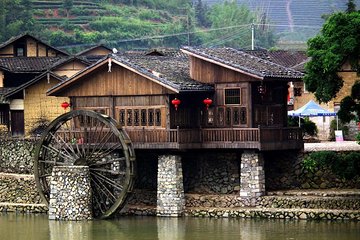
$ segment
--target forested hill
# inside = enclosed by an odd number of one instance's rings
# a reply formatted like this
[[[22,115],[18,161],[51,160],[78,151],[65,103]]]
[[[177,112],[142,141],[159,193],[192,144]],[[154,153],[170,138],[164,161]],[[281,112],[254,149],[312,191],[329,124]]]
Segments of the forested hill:
[[[0,4],[5,7],[0,8],[0,41],[2,42],[13,36],[28,32],[55,46],[71,52],[75,52],[94,45],[101,44],[122,49],[165,47],[177,47],[184,45],[211,47],[216,46],[226,46],[242,48],[251,48],[251,24],[255,23],[255,47],[266,48],[276,47],[278,42],[284,39],[306,41],[308,37],[316,34],[319,28],[301,29],[300,33],[289,31],[279,34],[278,25],[290,25],[286,20],[280,21],[286,15],[283,11],[286,2],[291,2],[291,8],[297,4],[308,11],[310,6],[303,6],[305,2],[319,2],[308,0],[274,0],[270,1],[258,0],[218,1],[222,3],[208,5],[204,3],[211,0],[95,0],[91,1],[83,0],[0,0]],[[302,17],[294,10],[292,14],[293,24],[298,25],[297,19]],[[313,19],[319,19],[324,12],[312,13]],[[247,3],[243,5],[238,3]]]

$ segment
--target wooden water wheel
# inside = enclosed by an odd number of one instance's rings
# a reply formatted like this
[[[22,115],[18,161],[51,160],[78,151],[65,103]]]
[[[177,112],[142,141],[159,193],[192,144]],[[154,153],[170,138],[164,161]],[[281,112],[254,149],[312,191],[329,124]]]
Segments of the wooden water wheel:
[[[135,175],[135,154],[130,139],[124,130],[117,128],[115,120],[109,117],[96,112],[84,110],[75,110],[64,114],[55,119],[43,133],[35,151],[34,168],[36,184],[41,196],[46,203],[49,203],[50,191],[50,177],[54,166],[74,165],[89,166],[91,180],[93,209],[94,218],[107,218],[117,210],[123,206],[128,194],[132,189]]]

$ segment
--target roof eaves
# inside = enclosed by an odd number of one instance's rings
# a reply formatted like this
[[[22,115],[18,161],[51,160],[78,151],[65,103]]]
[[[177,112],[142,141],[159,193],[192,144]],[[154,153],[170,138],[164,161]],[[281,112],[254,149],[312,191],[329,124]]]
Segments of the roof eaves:
[[[50,71],[48,71],[41,74],[42,75],[37,76],[31,80],[15,88],[4,95],[4,97],[8,97],[19,92],[20,91],[32,85],[43,78],[44,77],[49,74],[49,76],[51,76],[60,81],[61,82],[65,80],[66,79]]]
[[[264,75],[259,73],[243,67],[237,64],[231,64],[228,62],[221,59],[196,50],[192,48],[186,47],[182,47],[181,51],[189,55],[199,58],[203,60],[208,61],[213,63],[224,67],[253,77],[258,79],[262,79],[266,76]]]
[[[108,47],[103,44],[98,44],[100,45],[96,45],[90,48],[88,48],[84,50],[77,53],[76,54],[75,56],[80,56],[90,51],[99,47],[102,47],[112,52],[112,49]]]

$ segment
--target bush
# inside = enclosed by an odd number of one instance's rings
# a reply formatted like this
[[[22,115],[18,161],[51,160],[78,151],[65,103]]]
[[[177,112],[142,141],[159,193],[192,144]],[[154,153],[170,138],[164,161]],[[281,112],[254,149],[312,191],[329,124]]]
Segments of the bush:
[[[337,154],[336,152],[328,151],[320,151],[311,153],[308,157],[304,159],[303,163],[303,169],[313,172],[317,167],[329,167],[333,173],[340,177],[348,180],[360,175],[360,153],[356,152],[352,152],[342,155]]]
[[[300,119],[300,128],[302,129],[303,135],[304,137],[305,135],[312,136],[317,136],[318,130],[315,123],[308,119],[310,118],[306,117]],[[299,125],[299,117],[288,117],[288,126],[293,127],[298,127]]]
[[[337,130],[337,121],[336,119],[333,119],[330,124],[330,133],[329,140],[334,141],[335,139],[335,130]],[[341,130],[342,130],[344,137],[348,135],[349,133],[349,128],[345,125],[339,120],[339,127],[338,129]]]

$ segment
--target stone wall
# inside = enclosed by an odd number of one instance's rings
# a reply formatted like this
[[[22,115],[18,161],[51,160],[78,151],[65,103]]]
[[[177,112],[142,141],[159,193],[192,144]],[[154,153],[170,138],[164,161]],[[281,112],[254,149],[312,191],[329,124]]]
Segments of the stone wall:
[[[158,172],[157,203],[157,216],[169,216],[174,217],[181,216],[183,213],[185,205],[184,193],[183,182],[183,174],[182,170],[181,157],[177,155],[160,155],[158,161]]]
[[[7,202],[25,204],[31,203],[34,204],[40,204],[41,200],[40,196],[37,191],[35,181],[33,175],[18,175],[14,174],[0,173],[0,202]]]
[[[29,174],[33,174],[33,157],[36,144],[36,139],[0,139],[0,172],[13,173]]]
[[[206,154],[196,151],[189,153],[181,153],[182,161],[184,188],[185,193],[189,192],[194,193],[226,194],[237,193],[240,191],[240,162],[241,154],[233,153],[209,151]],[[135,187],[137,189],[156,191],[157,187],[157,155],[151,152],[146,151],[144,152],[140,151],[136,152],[137,162],[137,175]]]
[[[217,152],[209,150],[207,153],[201,152],[193,152],[190,154],[183,156],[183,162],[184,184],[185,192],[198,193],[207,193],[226,194],[239,193],[240,189],[240,163],[241,155],[237,153],[233,153],[218,151]]]
[[[90,174],[88,166],[55,166],[52,171],[50,188],[49,213],[49,219],[54,220],[83,220],[92,219],[92,194],[90,182]]]

